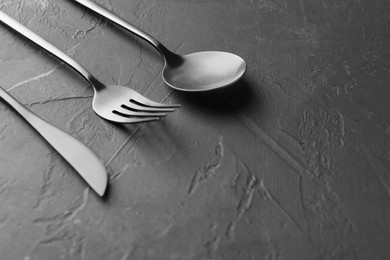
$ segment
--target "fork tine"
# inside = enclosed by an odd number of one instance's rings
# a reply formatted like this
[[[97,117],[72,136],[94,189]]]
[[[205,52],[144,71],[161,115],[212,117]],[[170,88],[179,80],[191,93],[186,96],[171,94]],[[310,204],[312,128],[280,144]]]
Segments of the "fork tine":
[[[148,99],[144,97],[136,100],[135,99],[131,99],[130,102],[140,105],[149,106],[149,107],[164,108],[178,108],[182,106],[179,104],[169,104],[159,103]]]
[[[155,121],[159,119],[159,117],[129,117],[118,113],[111,113],[110,117],[105,119],[115,123],[122,123],[126,124],[133,123],[139,123],[146,122]]]
[[[160,107],[162,108],[154,107],[150,107],[142,105],[136,104],[140,102],[135,103],[133,102],[129,102],[129,104],[125,105],[123,105],[127,107],[127,109],[135,111],[152,112],[173,112],[176,110],[172,108],[171,108],[167,107],[169,108]]]
[[[119,113],[127,116],[140,117],[164,117],[168,115],[165,113],[155,112],[151,112],[135,111],[131,109],[129,109],[129,107],[125,105],[122,105],[122,106],[115,109],[114,111],[119,112]]]
[[[138,93],[134,95],[132,99],[130,99],[130,102],[133,102],[139,105],[154,107],[159,108],[177,108],[182,106],[178,104],[165,104],[153,101],[147,98],[139,93]]]

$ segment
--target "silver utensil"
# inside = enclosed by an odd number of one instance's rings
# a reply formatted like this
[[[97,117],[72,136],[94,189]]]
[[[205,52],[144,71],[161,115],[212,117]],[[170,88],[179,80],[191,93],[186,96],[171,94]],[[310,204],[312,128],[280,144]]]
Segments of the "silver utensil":
[[[127,22],[99,5],[89,0],[73,0],[76,2],[90,9],[115,23],[123,28],[145,40],[157,49],[164,58],[165,64],[162,75],[166,84],[175,89],[190,92],[196,92],[213,90],[227,86],[235,82],[241,78],[245,72],[246,68],[246,62],[240,57],[231,53],[216,51],[210,51],[198,52],[186,55],[179,55],[169,50],[162,44],[152,36]]]
[[[4,13],[0,10],[0,21],[7,25],[24,36],[37,44],[70,66],[85,78],[94,89],[94,97],[92,102],[92,106],[94,110],[98,115],[107,120],[118,123],[137,123],[156,120],[162,116],[166,116],[166,112],[173,112],[175,107],[179,107],[181,105],[164,104],[155,102],[148,99],[135,91],[123,86],[107,86],[99,81],[89,72],[82,66],[63,52],[47,41],[33,32],[29,29]]]
[[[105,168],[95,153],[79,141],[68,134],[45,121],[33,113],[10,95],[2,88],[0,86],[0,97],[18,112],[34,129],[38,131],[43,138],[60,154],[82,177],[92,188],[98,195],[103,196],[107,186],[107,174]]]

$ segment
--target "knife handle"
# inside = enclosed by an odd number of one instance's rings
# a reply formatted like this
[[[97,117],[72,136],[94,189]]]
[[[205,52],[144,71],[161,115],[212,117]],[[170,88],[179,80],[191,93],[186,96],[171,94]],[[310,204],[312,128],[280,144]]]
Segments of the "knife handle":
[[[0,97],[12,107],[57,151],[84,179],[93,189],[98,195],[103,196],[105,192],[107,184],[107,174],[105,168],[95,153],[82,143],[73,137],[42,119],[33,113],[10,95],[2,88],[0,86]]]

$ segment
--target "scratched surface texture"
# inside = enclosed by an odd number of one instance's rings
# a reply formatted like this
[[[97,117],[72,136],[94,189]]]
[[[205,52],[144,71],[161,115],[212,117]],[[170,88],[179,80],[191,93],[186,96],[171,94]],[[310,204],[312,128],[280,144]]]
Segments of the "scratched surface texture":
[[[182,104],[182,108],[158,122],[120,127],[100,119],[91,108],[92,90],[85,81],[67,66],[5,26],[0,25],[0,84],[34,112],[88,145],[101,157],[109,172],[109,191],[103,199],[98,197],[63,159],[7,105],[0,103],[0,255],[1,260],[70,259],[221,260],[390,259],[390,2],[366,0],[331,1],[327,0],[212,0],[98,0],[102,5],[153,35],[170,48],[182,54],[205,50],[220,50],[236,53],[246,60],[248,68],[243,80],[226,90],[203,94],[186,94],[171,90],[161,79],[162,59],[151,46],[69,0],[0,0],[0,9],[27,26],[73,57],[105,83],[126,85],[154,100]]]

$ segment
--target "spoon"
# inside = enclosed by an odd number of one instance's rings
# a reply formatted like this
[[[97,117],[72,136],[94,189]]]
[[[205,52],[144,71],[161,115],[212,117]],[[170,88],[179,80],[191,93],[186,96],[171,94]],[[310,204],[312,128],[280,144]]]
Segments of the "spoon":
[[[89,0],[73,0],[108,19],[132,33],[142,38],[156,48],[163,57],[165,62],[165,65],[162,73],[163,79],[167,85],[177,90],[189,92],[197,92],[213,90],[227,86],[239,80],[245,72],[246,68],[246,63],[242,58],[232,53],[217,51],[206,51],[198,52],[186,55],[179,55],[169,50],[155,38],[139,29],[97,4]]]

